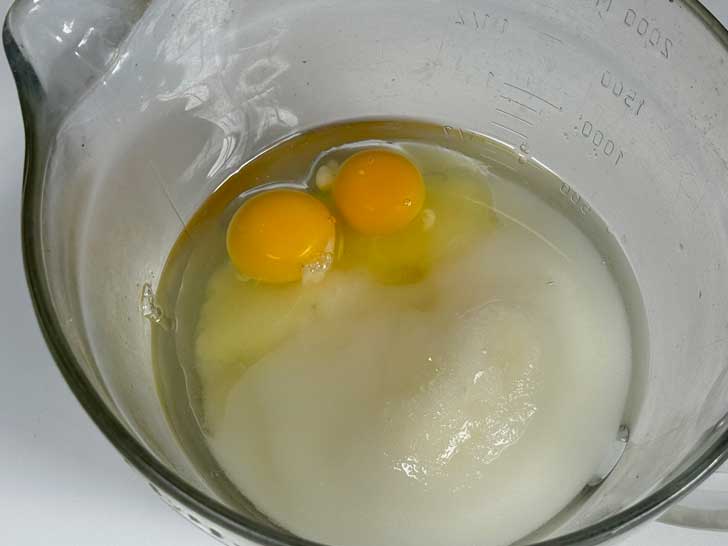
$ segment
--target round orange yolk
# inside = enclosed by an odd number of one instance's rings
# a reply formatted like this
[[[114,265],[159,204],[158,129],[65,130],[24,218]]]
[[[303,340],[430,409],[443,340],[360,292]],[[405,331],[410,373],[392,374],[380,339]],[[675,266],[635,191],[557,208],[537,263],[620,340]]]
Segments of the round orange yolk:
[[[425,187],[420,173],[413,163],[403,155],[387,150],[367,150],[356,153],[347,159],[340,168],[333,186],[333,196],[337,207],[346,221],[357,231],[365,235],[383,235],[396,232],[406,227],[421,211],[425,197]]]
[[[328,209],[318,200],[305,192],[287,189],[279,189],[261,193],[250,198],[236,211],[228,227],[226,240],[227,250],[231,261],[241,274],[260,281],[271,283],[283,283],[301,280],[304,266],[318,261],[326,252],[332,252],[335,238],[335,221]]]

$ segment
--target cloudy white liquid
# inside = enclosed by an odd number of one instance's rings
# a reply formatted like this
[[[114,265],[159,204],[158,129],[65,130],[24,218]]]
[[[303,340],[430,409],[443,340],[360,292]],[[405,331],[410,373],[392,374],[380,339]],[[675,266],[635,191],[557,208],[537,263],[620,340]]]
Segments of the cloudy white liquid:
[[[520,185],[482,173],[484,183],[490,184],[498,227],[456,259],[435,266],[422,283],[386,288],[357,272],[332,270],[317,288],[315,319],[306,321],[224,388],[202,393],[209,420],[207,444],[231,482],[265,514],[290,531],[305,538],[336,545],[502,546],[529,533],[561,510],[595,474],[617,432],[627,396],[631,366],[628,322],[620,292],[596,248],[570,221]],[[236,300],[232,270],[223,265],[211,278],[196,333],[208,341],[197,344],[200,375],[249,332],[229,330],[231,311],[246,302]],[[425,160],[457,163],[455,155],[415,146],[409,153],[430,155]]]

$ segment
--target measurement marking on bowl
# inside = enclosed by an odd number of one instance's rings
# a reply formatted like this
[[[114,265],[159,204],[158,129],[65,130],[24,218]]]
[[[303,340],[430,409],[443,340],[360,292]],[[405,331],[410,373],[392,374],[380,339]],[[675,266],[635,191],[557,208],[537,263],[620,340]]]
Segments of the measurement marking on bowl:
[[[604,70],[602,74],[600,82],[602,87],[606,89],[610,89],[613,96],[617,98],[623,98],[622,102],[629,110],[633,112],[635,116],[638,116],[646,101],[635,89],[628,88],[621,79],[614,77],[609,70]]]
[[[455,19],[455,24],[461,26],[469,28],[479,31],[485,31],[492,30],[500,34],[504,34],[508,28],[509,22],[508,18],[491,15],[490,13],[478,12],[474,10],[469,14],[465,14],[459,10]]]
[[[605,10],[602,12],[601,10],[597,12],[601,18],[602,17],[603,17],[602,13],[610,12],[609,11],[611,8],[612,4],[612,0],[595,0],[595,8],[600,8],[600,6]]]
[[[495,121],[491,121],[491,124],[495,126],[510,132],[519,136],[524,139],[528,140],[528,136],[522,132],[519,131],[500,123]]]
[[[507,111],[500,108],[495,108],[496,111],[517,120],[525,124],[530,127],[534,127],[534,123],[528,120],[517,115]]]
[[[569,203],[575,207],[582,215],[586,215],[592,209],[581,196],[581,195],[564,182],[560,188],[560,192],[564,197],[568,199]]]
[[[508,82],[504,82],[504,85],[510,88],[521,92],[544,103],[545,104],[558,111],[562,111],[562,107],[535,93],[529,90],[515,85]]]
[[[667,37],[663,29],[657,26],[655,19],[636,10],[628,7],[625,11],[621,21],[623,25],[634,30],[635,33],[644,40],[643,44],[644,48],[657,50],[663,58],[669,59],[674,45],[673,40]],[[604,16],[609,13],[612,6],[612,0],[596,0],[594,5],[601,20]]]
[[[443,129],[444,134],[449,137],[456,135],[461,140],[468,140],[472,140],[473,135],[467,132],[467,139],[466,138],[466,134],[459,128],[454,128],[451,126],[444,126]]]
[[[545,32],[538,32],[538,35],[542,37],[547,39],[547,41],[551,41],[555,42],[559,44],[563,44],[563,40],[557,37]]]
[[[580,133],[586,140],[590,141],[593,146],[595,157],[600,152],[603,157],[614,158],[614,166],[617,166],[624,157],[624,153],[615,143],[612,139],[608,138],[604,131],[595,128],[594,124],[588,120],[583,120],[583,116],[579,115],[579,122],[583,122],[580,128],[578,124],[574,126],[574,130]]]
[[[649,47],[656,48],[665,59],[669,59],[673,44],[672,40],[663,35],[663,31],[654,25],[654,20],[652,17],[652,23],[645,17],[640,16],[634,9],[630,8],[626,10],[623,21],[624,25],[635,30],[636,34],[641,37],[645,37],[644,47]]]
[[[530,111],[536,113],[538,112],[538,110],[526,104],[506,95],[501,94],[499,97],[512,103],[513,103]]]

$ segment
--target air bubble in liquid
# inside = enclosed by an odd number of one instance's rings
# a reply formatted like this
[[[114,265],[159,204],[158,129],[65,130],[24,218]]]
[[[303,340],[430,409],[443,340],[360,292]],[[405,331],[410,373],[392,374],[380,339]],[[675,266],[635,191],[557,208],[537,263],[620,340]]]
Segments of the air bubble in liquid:
[[[319,259],[314,262],[307,264],[303,267],[302,278],[302,282],[304,285],[317,283],[322,281],[333,262],[333,254],[330,252],[325,252]]]
[[[145,283],[142,288],[141,309],[143,316],[151,322],[160,326],[165,329],[169,329],[171,325],[171,321],[164,314],[162,310],[155,302],[155,296],[151,286],[149,283]]]

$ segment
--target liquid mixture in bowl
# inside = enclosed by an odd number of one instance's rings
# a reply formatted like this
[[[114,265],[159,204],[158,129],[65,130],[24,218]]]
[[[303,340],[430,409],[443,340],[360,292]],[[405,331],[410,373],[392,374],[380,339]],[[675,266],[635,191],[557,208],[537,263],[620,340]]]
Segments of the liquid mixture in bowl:
[[[286,140],[257,157],[224,183],[193,218],[171,254],[157,294],[174,316],[174,328],[155,331],[154,348],[161,396],[180,441],[203,471],[216,476],[211,486],[246,499],[280,527],[302,537],[333,545],[505,545],[531,532],[561,511],[598,473],[616,437],[627,401],[632,365],[629,322],[619,283],[609,269],[614,246],[606,250],[566,211],[585,212],[555,204],[559,182],[547,170],[520,169],[512,151],[484,137],[448,139],[453,130],[411,122],[359,122],[319,128]]]

